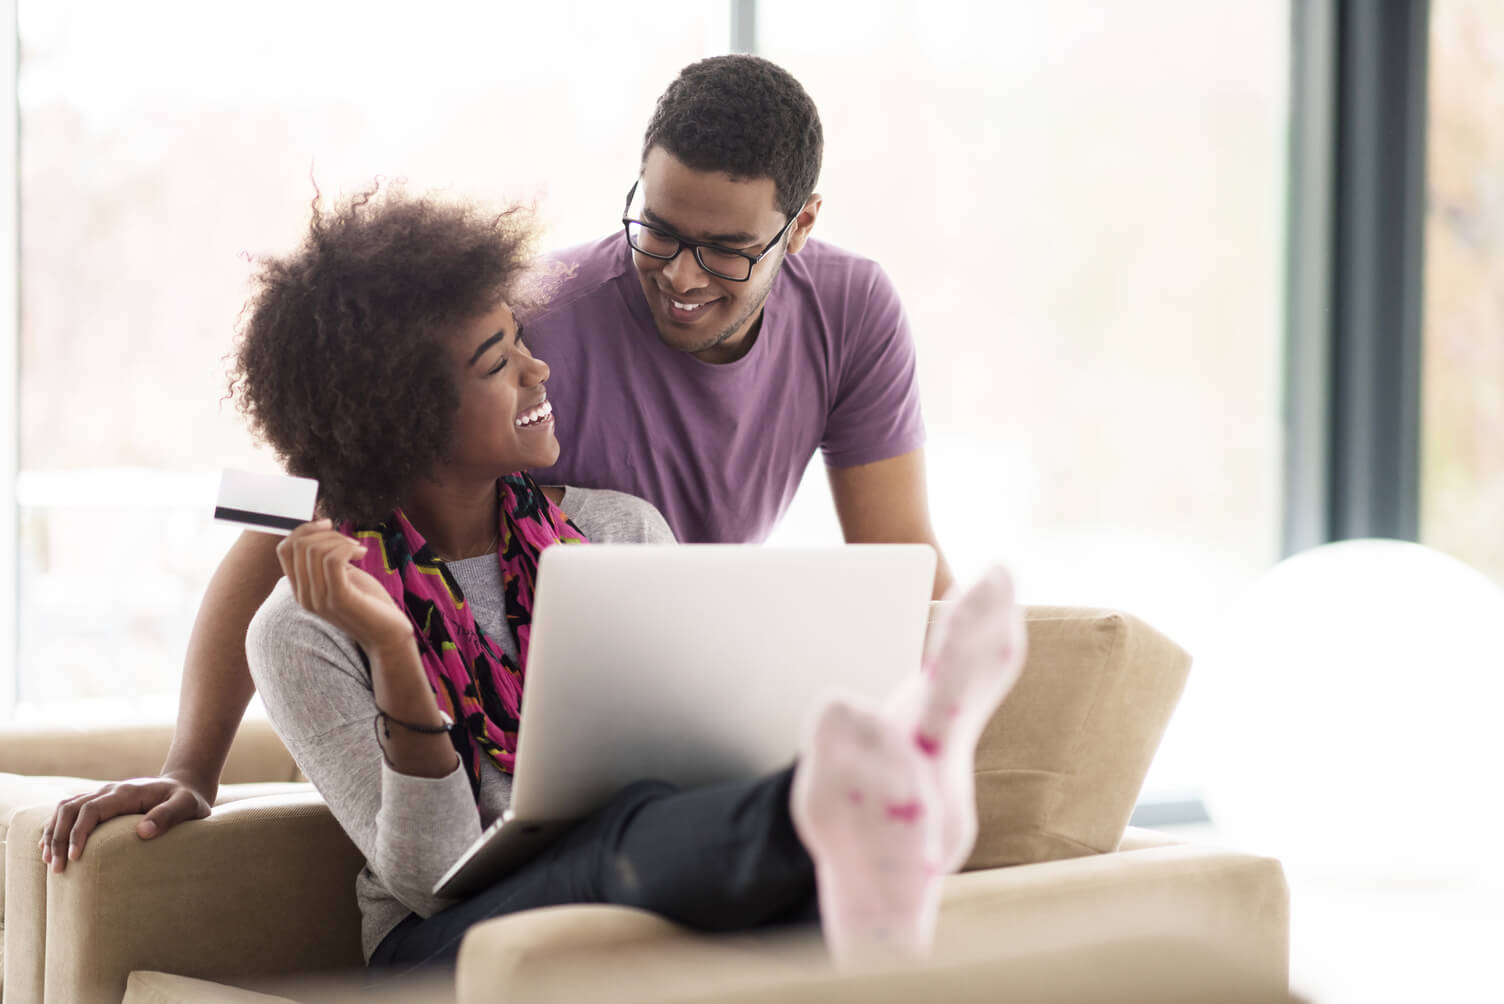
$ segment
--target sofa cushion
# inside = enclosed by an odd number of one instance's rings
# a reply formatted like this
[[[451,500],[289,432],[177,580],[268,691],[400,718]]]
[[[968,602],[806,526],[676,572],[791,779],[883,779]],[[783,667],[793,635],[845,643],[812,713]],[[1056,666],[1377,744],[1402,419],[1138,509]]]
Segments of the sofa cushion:
[[[385,974],[373,981],[364,968],[349,973],[275,978],[266,981],[254,980],[240,986],[154,971],[134,971],[128,976],[123,1004],[456,1004],[452,973],[440,970],[418,970],[398,976]],[[494,1000],[512,1000],[509,991],[491,995]]]
[[[1125,830],[1152,759],[1182,691],[1190,664],[1190,654],[1142,620],[1122,612],[1076,608],[1032,607],[1027,610],[1028,658],[1018,683],[985,729],[976,751],[976,787],[980,831],[966,870],[1053,860],[1115,850]]]
[[[642,910],[597,904],[550,907],[486,920],[471,928],[461,946],[455,983],[459,1004],[480,1004],[498,999],[496,988],[505,986],[509,1002],[586,1001],[617,1004],[796,1001],[818,1004],[933,1001],[1194,1002],[1284,1001],[1288,975],[1288,891],[1279,862],[1239,852],[1150,840],[1156,847],[1013,868],[990,869],[945,878],[932,957],[916,964],[844,972],[832,966],[814,926],[767,927],[737,934],[698,935]],[[1176,941],[1225,964],[1198,976],[1168,944]],[[1137,948],[1102,952],[1131,940]]]
[[[271,995],[205,980],[172,974],[146,971],[135,971],[129,975],[122,1004],[298,1004],[289,998]]]

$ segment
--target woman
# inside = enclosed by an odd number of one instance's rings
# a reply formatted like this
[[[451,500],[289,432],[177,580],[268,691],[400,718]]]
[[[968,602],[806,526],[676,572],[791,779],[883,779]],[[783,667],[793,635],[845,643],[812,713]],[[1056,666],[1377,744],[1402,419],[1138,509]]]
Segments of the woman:
[[[489,217],[472,208],[372,191],[328,213],[316,209],[308,238],[294,255],[263,262],[238,348],[232,389],[255,432],[271,444],[292,473],[319,479],[322,519],[297,528],[277,549],[286,577],[257,615],[247,642],[253,677],[279,734],[368,862],[357,881],[365,953],[373,966],[452,962],[465,929],[490,916],[565,902],[609,902],[646,908],[700,930],[730,930],[806,915],[817,898],[826,941],[839,960],[924,951],[933,932],[939,875],[959,867],[975,835],[970,762],[980,729],[1017,675],[1024,639],[1006,574],[996,571],[967,593],[938,632],[927,666],[879,712],[836,701],[812,722],[797,765],[769,777],[681,792],[649,779],[630,786],[534,860],[468,900],[446,902],[430,893],[436,880],[507,806],[527,656],[533,581],[540,551],[557,543],[671,541],[671,533],[650,504],[615,492],[540,487],[523,471],[554,463],[560,448],[546,391],[549,366],[532,354],[507,301],[524,269],[529,225],[517,211]]]

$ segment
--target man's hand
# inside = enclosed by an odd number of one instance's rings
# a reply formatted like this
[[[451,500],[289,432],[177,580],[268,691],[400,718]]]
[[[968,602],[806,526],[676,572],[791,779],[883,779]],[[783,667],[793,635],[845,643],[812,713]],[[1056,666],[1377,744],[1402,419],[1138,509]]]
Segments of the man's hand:
[[[142,839],[150,839],[186,820],[204,818],[210,814],[213,792],[207,794],[172,777],[136,778],[107,784],[96,791],[60,802],[42,833],[41,850],[43,861],[55,872],[64,872],[67,862],[81,858],[90,833],[101,823],[118,815],[147,813],[137,825],[136,832]]]

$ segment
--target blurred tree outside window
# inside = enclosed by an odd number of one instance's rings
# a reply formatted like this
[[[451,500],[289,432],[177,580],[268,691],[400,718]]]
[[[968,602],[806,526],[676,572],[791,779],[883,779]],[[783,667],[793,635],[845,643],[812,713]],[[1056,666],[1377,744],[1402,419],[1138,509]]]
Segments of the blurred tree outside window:
[[[1455,555],[1504,584],[1504,534],[1498,530],[1504,507],[1504,132],[1504,6],[1492,0],[1432,0],[1423,321],[1421,541]]]

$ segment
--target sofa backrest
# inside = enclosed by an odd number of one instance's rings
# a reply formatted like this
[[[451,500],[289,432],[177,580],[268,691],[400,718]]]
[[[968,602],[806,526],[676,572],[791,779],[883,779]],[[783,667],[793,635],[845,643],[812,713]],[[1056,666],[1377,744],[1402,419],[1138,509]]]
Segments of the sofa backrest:
[[[7,725],[0,729],[0,772],[37,777],[67,777],[86,778],[102,782],[158,774],[172,739],[173,727],[169,722],[105,726]],[[295,765],[269,723],[263,718],[248,717],[240,726],[220,780],[223,785],[251,782],[287,782],[299,779]]]
[[[1191,660],[1188,653],[1144,621],[1119,611],[1033,606],[1027,610],[1028,656],[1021,678],[985,730],[976,753],[976,784],[980,831],[967,870],[1069,858],[1115,850],[1129,820],[1152,759],[1184,686]]]

